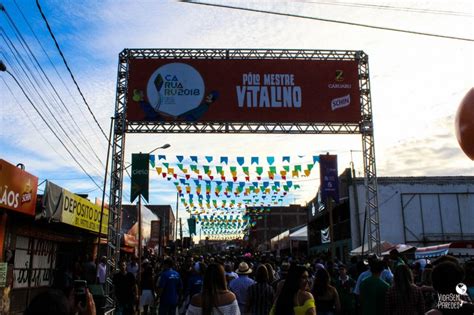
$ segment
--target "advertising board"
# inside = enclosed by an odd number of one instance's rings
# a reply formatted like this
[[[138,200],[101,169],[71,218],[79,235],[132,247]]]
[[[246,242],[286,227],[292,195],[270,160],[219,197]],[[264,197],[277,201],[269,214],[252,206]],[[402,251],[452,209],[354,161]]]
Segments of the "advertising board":
[[[101,206],[70,192],[67,190],[53,183],[48,181],[46,185],[45,194],[42,201],[43,210],[41,214],[41,217],[53,220],[98,233],[99,231],[101,212]],[[108,228],[109,211],[107,207],[104,207],[102,222],[101,234],[107,234]]]
[[[259,122],[278,123],[289,122],[310,123],[314,122],[343,123],[358,123],[361,119],[358,65],[357,60],[319,60],[223,59],[130,59],[126,116],[128,121],[144,121],[167,122],[172,121],[195,122]]]
[[[9,163],[2,159],[0,159],[0,208],[4,208],[34,216],[35,215],[37,194],[38,178],[19,168]]]

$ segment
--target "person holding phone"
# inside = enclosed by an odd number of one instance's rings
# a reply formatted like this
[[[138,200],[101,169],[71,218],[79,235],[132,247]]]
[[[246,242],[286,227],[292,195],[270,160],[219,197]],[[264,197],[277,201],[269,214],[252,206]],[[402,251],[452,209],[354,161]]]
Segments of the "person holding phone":
[[[37,295],[30,303],[23,314],[26,315],[40,315],[44,314],[67,315],[79,314],[80,315],[96,315],[96,307],[92,295],[88,289],[84,287],[84,301],[78,301],[74,298],[76,297],[75,290],[71,290],[69,298],[62,290],[53,289],[49,289]]]

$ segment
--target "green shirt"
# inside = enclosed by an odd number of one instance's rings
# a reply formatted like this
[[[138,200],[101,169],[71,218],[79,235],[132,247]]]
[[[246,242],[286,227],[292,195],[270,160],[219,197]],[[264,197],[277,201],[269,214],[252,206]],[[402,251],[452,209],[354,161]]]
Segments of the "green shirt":
[[[362,310],[362,315],[376,315],[383,314],[384,312],[385,295],[388,288],[390,287],[389,284],[379,278],[372,275],[366,279],[361,282],[360,289],[360,294]]]

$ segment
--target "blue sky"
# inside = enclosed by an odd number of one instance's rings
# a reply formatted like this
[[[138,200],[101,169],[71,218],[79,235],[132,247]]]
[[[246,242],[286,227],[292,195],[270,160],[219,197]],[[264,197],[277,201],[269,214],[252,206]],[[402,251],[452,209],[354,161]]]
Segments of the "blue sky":
[[[461,152],[454,134],[454,116],[460,100],[474,84],[473,43],[469,42],[392,32],[298,18],[286,17],[171,1],[41,1],[41,5],[71,68],[86,98],[102,127],[107,133],[114,108],[118,53],[125,48],[288,48],[364,50],[369,56],[378,176],[399,176],[474,175],[473,163]],[[474,39],[473,1],[365,1],[356,6],[350,1],[217,1],[209,2],[401,29]],[[100,196],[101,192],[70,159],[9,77],[2,73],[0,83],[0,157],[13,163],[24,163],[28,170],[42,179],[48,178],[73,192],[89,192],[91,197]],[[252,156],[315,155],[329,152],[339,155],[339,171],[349,166],[352,157],[358,174],[362,174],[361,141],[359,136],[275,135],[192,135],[159,134],[159,135],[127,135],[126,162],[132,152],[146,152],[165,143],[170,143],[172,147],[159,154],[175,155]],[[3,4],[60,93],[70,112],[102,162],[106,155],[106,143],[92,120],[65,69],[33,0],[16,1],[6,0]],[[175,205],[175,190],[172,184],[151,176],[151,203]],[[82,162],[99,184],[103,175],[102,163],[90,154],[91,149],[81,144],[79,134],[70,134],[76,148],[90,157],[90,163]],[[304,204],[314,197],[318,184],[317,174],[302,190],[289,196],[288,201]],[[14,3],[20,7],[65,82],[64,86],[40,48]],[[2,37],[0,57],[12,71],[22,74]],[[19,45],[3,12],[0,20],[3,34]],[[71,124],[69,116],[58,110],[58,117],[67,130]],[[123,187],[128,197],[129,186],[127,181]],[[57,106],[49,97],[48,106]],[[41,103],[37,96],[35,102]]]

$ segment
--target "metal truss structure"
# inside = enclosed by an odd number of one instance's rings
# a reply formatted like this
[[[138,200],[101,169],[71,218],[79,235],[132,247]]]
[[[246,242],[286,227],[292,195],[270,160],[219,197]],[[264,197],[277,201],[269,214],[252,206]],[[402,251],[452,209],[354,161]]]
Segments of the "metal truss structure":
[[[107,297],[112,290],[111,271],[115,270],[119,261],[120,245],[120,221],[122,202],[122,189],[124,172],[125,138],[126,133],[219,133],[302,134],[362,134],[362,140],[366,198],[365,209],[367,213],[368,238],[369,252],[380,254],[380,238],[377,193],[377,183],[372,113],[369,78],[368,56],[361,51],[320,50],[254,49],[124,49],[119,56],[116,97],[110,188],[108,243],[108,276],[106,290]],[[361,120],[358,124],[350,123],[278,123],[192,122],[128,122],[126,116],[129,59],[178,59],[187,60],[191,59],[224,60],[234,59],[253,60],[273,59],[280,60],[339,60],[358,61],[358,65],[361,111]],[[109,297],[109,302],[113,302]]]

